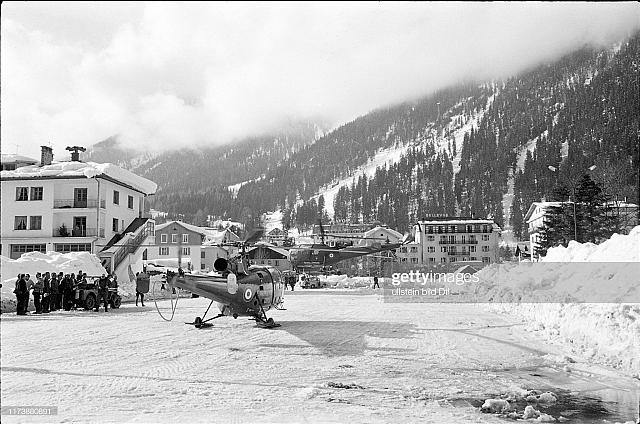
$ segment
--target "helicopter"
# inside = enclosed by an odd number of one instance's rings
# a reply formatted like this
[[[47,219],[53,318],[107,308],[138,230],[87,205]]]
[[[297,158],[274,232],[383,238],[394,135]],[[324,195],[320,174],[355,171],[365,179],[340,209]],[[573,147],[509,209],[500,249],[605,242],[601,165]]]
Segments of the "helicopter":
[[[226,316],[232,316],[235,320],[240,316],[246,316],[255,321],[260,328],[273,328],[281,326],[265,314],[271,309],[284,310],[283,306],[284,280],[282,273],[274,267],[249,265],[245,246],[260,238],[262,232],[258,230],[240,244],[241,252],[237,257],[231,259],[219,258],[214,262],[215,275],[198,275],[186,274],[179,270],[177,274],[167,271],[166,289],[171,293],[175,292],[175,287],[212,300],[202,316],[197,316],[194,321],[186,324],[192,325],[196,328],[204,328],[212,325],[209,321]],[[177,306],[178,297],[171,299],[171,318],[164,317],[156,302],[156,308],[161,317],[167,321],[172,321]],[[214,302],[218,303],[220,313],[210,318],[205,318]]]
[[[321,243],[316,243],[302,244],[289,248],[289,260],[295,269],[304,269],[305,271],[318,272],[325,271],[335,264],[341,261],[353,258],[382,252],[396,249],[406,243],[409,237],[407,234],[400,243],[391,243],[388,238],[383,242],[378,238],[372,238],[362,237],[358,240],[375,240],[371,245],[361,246],[354,246],[351,241],[338,241],[332,246],[326,244],[324,231],[321,221],[319,224]],[[332,235],[335,238],[350,238],[344,236]]]

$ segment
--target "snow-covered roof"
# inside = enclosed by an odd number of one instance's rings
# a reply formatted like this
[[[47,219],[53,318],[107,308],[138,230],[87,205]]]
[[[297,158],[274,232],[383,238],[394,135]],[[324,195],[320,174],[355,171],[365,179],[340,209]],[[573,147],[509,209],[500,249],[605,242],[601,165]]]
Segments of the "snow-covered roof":
[[[402,239],[403,235],[397,231],[386,227],[377,226],[370,230],[366,231],[363,235],[363,237],[368,238],[375,238],[377,233],[384,232],[382,233],[387,232],[388,233],[392,236],[398,239]]]
[[[206,239],[205,244],[209,245],[222,243],[226,241],[231,242],[239,241],[240,237],[233,232],[227,228],[228,229],[222,230],[223,231],[205,228],[206,235]]]
[[[247,250],[247,252],[251,252],[256,249],[260,247],[271,250],[283,256],[288,257],[289,253],[286,249],[276,247],[270,244],[266,243],[255,243],[257,244],[253,247]]]
[[[84,177],[89,178],[109,178],[120,184],[130,187],[147,195],[155,193],[157,188],[157,184],[120,167],[110,163],[101,163],[72,161],[70,162],[59,162],[44,166],[37,166],[35,165],[22,167],[11,171],[1,171],[0,176],[1,180],[16,179],[61,178],[67,177],[72,178]]]
[[[39,161],[35,159],[20,155],[16,154],[1,154],[0,157],[0,162],[3,163],[30,163],[37,164]]]
[[[185,223],[181,221],[171,221],[166,223],[160,224],[155,226],[155,231],[159,231],[165,228],[170,225],[177,224],[188,230],[207,236],[207,233],[204,228],[200,227],[190,224]]]

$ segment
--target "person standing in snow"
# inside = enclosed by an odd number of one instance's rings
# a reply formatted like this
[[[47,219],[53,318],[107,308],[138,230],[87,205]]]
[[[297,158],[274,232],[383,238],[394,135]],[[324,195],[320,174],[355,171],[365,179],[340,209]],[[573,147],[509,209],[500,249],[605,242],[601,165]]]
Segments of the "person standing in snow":
[[[145,272],[141,273],[136,273],[136,306],[138,306],[138,299],[140,298],[142,306],[144,307],[144,294],[149,291],[149,276]]]
[[[30,274],[26,274],[25,278],[27,286],[27,291],[24,308],[26,313],[28,310],[29,303],[30,299],[30,294],[33,289],[35,285],[35,283],[31,277]]]
[[[52,312],[57,310],[58,294],[58,288],[59,284],[56,272],[54,272],[51,277],[50,284],[50,292],[49,307]]]
[[[378,288],[380,288],[379,284],[378,277],[376,274],[373,279],[373,289]]]
[[[50,313],[50,273],[46,272],[43,278],[42,305],[42,313]]]
[[[17,283],[16,291],[17,303],[18,301],[17,308],[17,315],[27,315],[27,304],[29,297],[29,293],[26,279],[24,274],[21,274],[19,279]]]
[[[109,280],[103,273],[98,281],[98,285],[97,300],[95,312],[99,311],[100,300],[103,299],[105,312],[108,312],[108,298],[109,294],[108,290],[109,286]]]
[[[35,310],[35,314],[41,314],[42,310],[41,299],[43,287],[43,281],[42,276],[39,271],[36,275],[36,281],[33,290],[33,294]]]
[[[63,281],[64,280],[64,276],[62,272],[59,272],[57,276],[58,284],[58,293],[57,300],[56,309],[60,310],[63,309],[64,303],[63,304],[64,293],[64,289],[65,289]]]

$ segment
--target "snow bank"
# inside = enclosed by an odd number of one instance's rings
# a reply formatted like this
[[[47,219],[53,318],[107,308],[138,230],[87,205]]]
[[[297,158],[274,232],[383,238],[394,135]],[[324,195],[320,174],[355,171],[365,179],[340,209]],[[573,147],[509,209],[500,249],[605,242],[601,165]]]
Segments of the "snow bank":
[[[492,265],[475,274],[480,278],[480,298],[502,303],[493,306],[496,310],[520,315],[530,323],[530,328],[541,331],[551,340],[567,344],[574,353],[590,360],[621,368],[640,376],[640,287],[640,225],[626,235],[616,234],[601,244],[571,242],[567,247],[551,248],[541,264],[529,263]]]
[[[21,167],[11,171],[1,171],[1,179],[44,177],[72,177],[83,176],[88,178],[92,178],[104,174],[128,185],[146,194],[154,194],[157,188],[157,184],[120,167],[110,163],[80,162],[71,161],[73,162],[60,162],[40,167],[36,165]]]
[[[2,281],[1,295],[2,311],[5,312],[15,310],[16,304],[15,296],[13,292],[18,273],[30,274],[35,282],[35,275],[37,272],[46,273],[44,272],[57,273],[62,272],[66,274],[72,273],[77,274],[79,270],[91,276],[99,276],[107,273],[96,255],[86,252],[74,252],[65,254],[56,252],[47,252],[46,254],[38,252],[24,253],[19,259],[13,260],[0,255],[0,281]]]

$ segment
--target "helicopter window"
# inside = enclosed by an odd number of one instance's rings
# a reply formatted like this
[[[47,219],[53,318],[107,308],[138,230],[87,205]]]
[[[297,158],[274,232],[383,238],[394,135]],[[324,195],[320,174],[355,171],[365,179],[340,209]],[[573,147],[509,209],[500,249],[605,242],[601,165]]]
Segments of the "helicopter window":
[[[263,278],[263,274],[259,272],[258,271],[257,275],[261,280]]]
[[[259,290],[264,290],[264,286],[263,288],[262,284],[259,288]]]

